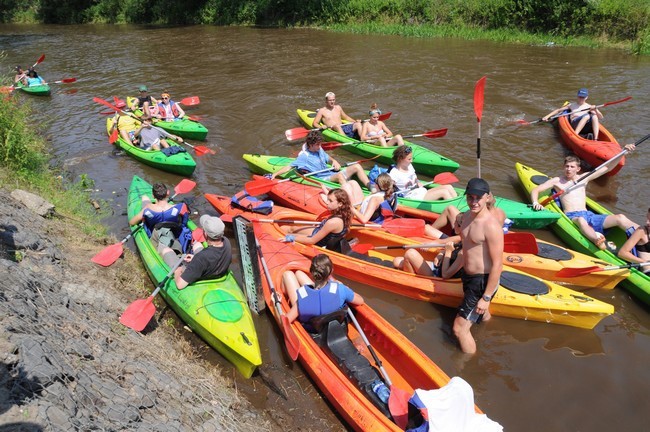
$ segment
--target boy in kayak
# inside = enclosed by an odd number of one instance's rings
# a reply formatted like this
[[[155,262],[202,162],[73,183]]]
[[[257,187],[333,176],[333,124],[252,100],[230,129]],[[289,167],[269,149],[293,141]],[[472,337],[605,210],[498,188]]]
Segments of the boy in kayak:
[[[332,279],[333,266],[329,257],[324,254],[318,254],[312,260],[310,271],[314,281],[310,279],[308,275],[302,271],[286,271],[283,275],[283,285],[289,297],[291,308],[287,315],[290,322],[297,320],[306,325],[311,318],[337,311],[347,304],[358,305],[364,305],[364,299],[345,285]]]
[[[160,150],[161,148],[168,148],[169,145],[164,136],[158,129],[152,127],[151,118],[145,115],[142,119],[142,122],[139,128],[134,131],[134,136],[140,140],[140,146],[145,150]],[[182,142],[182,138],[171,134],[168,136],[175,141]]]
[[[199,222],[204,234],[207,247],[203,246],[202,242],[195,242],[193,246],[193,254],[187,255],[185,265],[178,268],[174,273],[174,279],[177,287],[180,291],[193,283],[200,280],[212,279],[221,277],[228,272],[230,263],[232,259],[231,245],[228,238],[224,237],[225,226],[219,217],[207,215],[202,215]],[[168,249],[164,253],[169,254],[172,249]],[[176,259],[175,255],[172,259]]]
[[[142,109],[144,115],[151,117],[152,115],[151,111],[151,107],[156,106],[158,101],[152,97],[148,93],[148,89],[146,85],[143,85],[139,87],[138,107]]]
[[[602,250],[607,249],[606,239],[604,233],[605,229],[617,226],[625,231],[634,226],[634,230],[639,226],[622,214],[596,214],[588,210],[586,206],[586,187],[589,181],[593,180],[605,174],[617,165],[619,161],[625,154],[621,152],[618,156],[610,160],[607,164],[600,167],[584,179],[578,182],[578,174],[581,168],[581,161],[576,155],[569,155],[564,160],[564,175],[552,178],[532,189],[530,196],[535,210],[542,210],[543,206],[538,203],[539,193],[554,188],[559,191],[564,191],[571,188],[568,192],[561,194],[559,198],[564,212],[568,218],[573,221],[582,233],[586,237]],[[629,152],[634,151],[636,145],[629,144],[624,147]]]
[[[15,77],[14,78],[14,83],[23,82],[21,83],[25,84],[25,78],[27,74],[26,71],[24,71],[20,65],[19,65],[15,67],[16,73]]]
[[[322,141],[322,134],[320,130],[314,130],[309,132],[306,141],[305,148],[292,163],[271,174],[271,179],[288,172],[294,168],[303,175],[319,171],[324,171],[314,175],[318,178],[338,183],[344,186],[352,176],[356,176],[362,184],[366,185],[373,193],[377,192],[376,185],[371,182],[360,164],[353,164],[341,169],[340,163],[327,154],[321,147]],[[331,169],[328,170],[328,165],[331,161]]]
[[[326,103],[324,107],[318,109],[317,113],[312,123],[312,128],[322,128],[321,122],[327,127],[339,133],[347,136],[351,138],[358,138],[361,134],[361,121],[352,118],[346,114],[341,106],[336,103],[336,98],[334,92],[328,92],[325,96]],[[344,124],[342,123],[343,119],[349,121],[350,123]]]
[[[568,106],[561,107],[551,112],[541,119],[546,122],[554,116],[567,110],[571,112],[570,116],[570,121],[571,125],[577,134],[591,134],[590,139],[598,140],[599,132],[599,120],[605,116],[597,109],[595,105],[591,105],[586,102],[588,98],[588,89],[582,87],[577,94],[577,101],[572,103]]]

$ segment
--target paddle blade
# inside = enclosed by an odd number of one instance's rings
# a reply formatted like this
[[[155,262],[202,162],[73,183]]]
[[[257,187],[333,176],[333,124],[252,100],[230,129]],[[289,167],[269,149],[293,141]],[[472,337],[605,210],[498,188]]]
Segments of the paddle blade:
[[[191,115],[187,117],[188,119],[196,122],[200,122],[203,118],[201,116]]]
[[[411,396],[408,392],[393,385],[390,388],[390,394],[388,404],[389,411],[395,422],[402,430],[406,429],[408,422],[408,403]]]
[[[321,148],[326,151],[327,151],[340,147],[344,145],[353,144],[357,142],[322,142],[321,144]]]
[[[539,251],[537,241],[535,237],[532,233],[524,232],[510,232],[504,236],[504,251],[508,253],[518,253],[537,254]]]
[[[300,342],[297,336],[291,327],[291,325],[286,315],[281,315],[281,325],[284,336],[286,348],[288,353],[290,357],[293,361],[297,360],[300,352]]]
[[[433,182],[437,184],[444,185],[451,184],[459,182],[459,179],[452,173],[448,172],[444,172],[439,174],[434,177]]]
[[[299,128],[288,129],[285,131],[285,135],[286,139],[291,141],[304,138],[307,136],[310,131],[310,130],[301,127],[297,127]]]
[[[105,267],[112,265],[123,253],[123,244],[121,241],[120,243],[114,244],[104,249],[94,256],[91,261],[97,264],[101,265]]]
[[[4,87],[0,87],[0,93],[11,93],[14,89],[14,87],[12,86],[2,86]]]
[[[188,106],[194,106],[200,104],[200,98],[197,96],[190,96],[192,97],[187,97],[182,99],[180,102],[182,104]]]
[[[393,112],[386,112],[388,113],[381,114],[378,119],[381,121],[383,121],[387,120],[391,117],[392,113]]]
[[[206,240],[204,233],[204,230],[201,228],[197,228],[192,231],[192,240],[196,242],[205,242]],[[223,222],[223,217],[221,217],[221,218]]]
[[[566,278],[577,277],[603,270],[603,268],[598,266],[591,266],[593,267],[579,268],[564,268],[555,273],[557,277]]]
[[[391,220],[386,221],[382,224],[382,228],[391,233],[400,236],[409,237],[424,236],[425,221],[421,219],[401,218],[396,218]]]
[[[77,81],[77,79],[75,78],[63,78],[65,79],[58,80],[53,83],[73,83]]]
[[[251,196],[255,196],[267,193],[278,183],[278,180],[265,178],[261,178],[259,179],[247,182],[244,186],[245,191]]]
[[[359,243],[352,246],[352,251],[353,251],[360,254],[365,254],[369,251],[373,249],[374,249],[374,245],[367,243]]]
[[[153,296],[150,296],[146,299],[139,299],[130,304],[120,317],[119,322],[132,329],[139,332],[145,328],[155,313],[156,309],[153,303]]]
[[[484,98],[484,91],[486,80],[486,76],[485,76],[478,80],[475,86],[474,97],[474,109],[478,122],[482,121],[481,120],[483,108]]]
[[[45,54],[42,54],[33,66],[34,67],[35,67],[39,64],[45,60]]]
[[[175,195],[181,194],[185,194],[193,190],[197,183],[193,181],[188,179],[184,179],[176,185],[174,189]]]
[[[434,130],[426,132],[421,135],[428,138],[436,138],[443,137],[447,134],[448,128],[443,128],[445,129]]]
[[[109,142],[110,144],[114,144],[118,139],[119,134],[117,128],[114,128],[109,137]]]
[[[194,150],[195,152],[198,156],[202,156],[208,154],[216,154],[216,151],[205,146],[194,146]]]

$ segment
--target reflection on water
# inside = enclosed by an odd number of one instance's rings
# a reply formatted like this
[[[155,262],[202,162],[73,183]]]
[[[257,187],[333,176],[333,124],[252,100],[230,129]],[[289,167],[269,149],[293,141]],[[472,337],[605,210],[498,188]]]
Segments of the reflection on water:
[[[48,81],[76,76],[76,84],[54,86],[51,98],[30,98],[36,121],[46,122],[53,157],[76,175],[86,173],[96,181],[96,197],[107,201],[114,215],[105,221],[119,239],[127,235],[126,191],[133,175],[175,186],[182,178],[146,166],[113,151],[105,133],[105,107],[93,103],[91,98],[134,95],[139,85],[147,84],[154,96],[165,88],[177,99],[198,94],[202,103],[185,111],[202,116],[209,133],[204,145],[222,150],[217,154],[197,158],[192,210],[201,213],[213,211],[201,195],[208,192],[232,196],[251,175],[241,159],[242,153],[291,154],[300,144],[285,142],[284,129],[298,126],[295,109],[321,107],[326,91],[333,91],[348,114],[362,118],[373,101],[393,115],[387,123],[393,131],[407,134],[448,127],[446,138],[416,141],[461,163],[459,187],[476,174],[476,122],[472,100],[475,81],[487,74],[482,122],[481,169],[496,195],[525,200],[514,174],[514,162],[520,161],[553,176],[560,174],[565,150],[551,124],[516,125],[516,119],[537,119],[588,85],[591,101],[596,104],[633,94],[634,100],[602,109],[608,129],[624,144],[645,135],[650,121],[650,58],[631,57],[617,51],[511,45],[479,41],[408,39],[392,36],[350,35],[306,29],[221,28],[205,26],[167,29],[130,26],[0,26],[0,44],[8,56],[0,61],[0,70],[10,71],[11,65],[29,63],[45,52],[47,58],[38,69]],[[451,332],[454,310],[404,298],[352,283],[364,298],[450,375],[460,375],[474,387],[477,404],[509,431],[587,430],[592,431],[645,430],[650,414],[639,401],[647,400],[648,371],[644,362],[630,360],[650,358],[650,314],[622,289],[592,294],[615,305],[617,312],[600,323],[593,331],[498,317],[473,329],[480,352],[469,358],[460,353]],[[255,319],[268,368],[266,377],[289,395],[287,401],[260,378],[237,381],[237,386],[256,405],[288,418],[304,413],[311,415],[297,420],[297,425],[313,424],[313,430],[345,430],[300,366],[286,360],[275,324],[264,313]],[[650,197],[647,181],[648,150],[640,146],[617,176],[593,182],[588,190],[614,212],[624,212],[638,222],[643,221]],[[356,159],[341,147],[330,153],[341,162]],[[206,355],[232,373],[232,369],[215,353],[206,349]],[[558,241],[550,231],[539,230],[540,238]],[[577,400],[580,408],[568,408]]]

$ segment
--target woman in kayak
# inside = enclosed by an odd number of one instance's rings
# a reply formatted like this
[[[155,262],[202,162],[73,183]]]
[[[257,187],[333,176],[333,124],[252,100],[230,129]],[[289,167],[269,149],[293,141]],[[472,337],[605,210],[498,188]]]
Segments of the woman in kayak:
[[[364,304],[364,299],[345,285],[332,279],[333,266],[329,257],[324,254],[318,254],[312,260],[310,271],[313,281],[302,271],[286,271],[283,275],[283,284],[290,301],[291,308],[286,317],[292,322],[297,319],[304,324],[308,323],[311,318],[337,311],[347,304],[359,306]]]
[[[353,209],[353,213],[356,218],[363,223],[371,222],[381,224],[388,217],[393,217],[397,206],[397,197],[395,194],[394,180],[386,173],[382,173],[377,177],[376,182],[379,191],[364,198],[360,206],[359,210]]]
[[[646,217],[646,222],[644,226],[640,226],[634,230],[628,239],[620,248],[618,252],[619,257],[631,263],[641,263],[650,261],[650,209],[649,207]],[[646,273],[650,273],[650,264],[640,269]]]
[[[185,115],[185,113],[178,103],[170,99],[170,94],[164,91],[161,95],[161,101],[159,101],[157,105],[159,117],[164,121],[174,121],[181,120]]]
[[[429,189],[422,187],[421,183],[418,179],[412,164],[413,159],[412,150],[410,146],[403,145],[396,148],[393,153],[393,158],[395,165],[388,172],[391,177],[394,181],[399,194],[410,199],[432,201],[441,199],[446,200],[458,197],[455,189],[450,185],[442,185]]]
[[[27,80],[26,83],[28,87],[37,86],[46,84],[46,83],[42,77],[38,76],[37,72],[33,69],[29,69],[27,76]]]
[[[379,120],[379,116],[383,113],[378,109],[377,104],[373,104],[370,109],[369,114],[370,118],[366,121],[363,124],[360,135],[360,140],[380,145],[384,147],[395,146],[395,145],[399,146],[404,144],[402,136],[398,134],[393,136],[393,134],[383,121]]]
[[[341,242],[348,232],[352,217],[352,207],[347,193],[341,189],[333,189],[328,192],[327,199],[328,197],[327,206],[331,214],[328,218],[321,222],[316,228],[291,226],[283,226],[282,229],[286,234],[285,241],[290,242],[296,241],[305,244],[317,245],[337,252],[341,252]],[[308,235],[307,230],[312,230]]]

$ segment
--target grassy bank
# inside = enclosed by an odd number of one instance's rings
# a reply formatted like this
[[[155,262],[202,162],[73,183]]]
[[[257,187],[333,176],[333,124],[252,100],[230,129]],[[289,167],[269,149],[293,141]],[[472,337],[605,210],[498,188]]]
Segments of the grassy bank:
[[[19,102],[17,98],[0,94],[0,187],[10,190],[18,188],[36,193],[56,206],[56,214],[77,221],[78,226],[86,235],[105,236],[106,230],[98,221],[105,215],[97,212],[92,205],[88,189],[92,189],[94,182],[84,174],[76,179],[69,179],[66,174],[49,165],[46,141],[28,120],[31,114],[29,102]]]
[[[623,48],[634,54],[650,54],[650,0],[312,0],[308,1],[288,0],[194,0],[186,3],[173,0],[79,0],[72,1],[50,0],[8,0],[0,16],[0,22],[72,24],[97,23],[115,23],[177,25],[205,24],[212,25],[256,25],[285,27],[314,26],[344,30],[387,33],[423,37],[455,37],[525,43],[532,41],[552,42],[559,45],[570,45]]]

